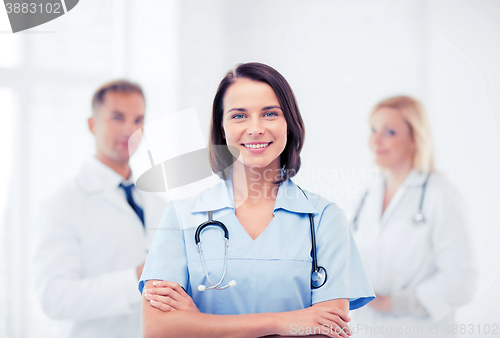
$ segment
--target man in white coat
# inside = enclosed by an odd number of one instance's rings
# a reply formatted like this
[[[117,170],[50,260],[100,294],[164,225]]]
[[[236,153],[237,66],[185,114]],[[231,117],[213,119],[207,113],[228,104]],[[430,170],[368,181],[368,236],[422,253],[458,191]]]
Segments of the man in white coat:
[[[96,154],[84,166],[74,179],[63,186],[41,206],[37,241],[34,263],[36,286],[43,309],[49,317],[62,321],[62,337],[141,337],[140,322],[140,304],[141,296],[138,290],[138,280],[141,274],[149,246],[166,204],[157,196],[139,191],[134,187],[129,164],[128,138],[144,124],[145,102],[142,87],[130,82],[121,80],[105,84],[95,92],[92,102],[92,115],[88,120],[88,126],[95,138]]]

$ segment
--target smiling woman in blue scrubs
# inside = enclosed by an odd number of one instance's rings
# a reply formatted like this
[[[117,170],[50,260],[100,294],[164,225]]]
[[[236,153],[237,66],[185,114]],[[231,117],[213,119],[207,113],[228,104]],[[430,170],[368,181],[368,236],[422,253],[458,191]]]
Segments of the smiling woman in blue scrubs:
[[[318,195],[302,191],[290,180],[300,168],[300,153],[304,140],[304,126],[293,92],[284,78],[274,68],[258,63],[240,64],[225,75],[219,86],[214,100],[209,145],[228,145],[223,147],[209,147],[209,155],[213,171],[221,177],[220,183],[192,198],[172,201],[167,207],[149,253],[139,286],[143,295],[142,316],[144,337],[166,336],[249,337],[298,334],[303,335],[321,334],[332,337],[346,337],[349,311],[363,306],[375,297],[364,270],[344,212],[335,204]],[[311,288],[312,250],[309,214],[313,215],[318,264],[326,268],[328,278],[321,288]],[[229,240],[225,275],[225,240],[219,228],[209,227],[201,235],[204,264],[195,242],[195,229],[209,218],[210,213],[215,220],[225,223],[229,233]],[[234,280],[237,285],[220,290],[199,291],[199,287],[217,283],[224,274],[223,286]],[[205,263],[210,282],[206,276]]]

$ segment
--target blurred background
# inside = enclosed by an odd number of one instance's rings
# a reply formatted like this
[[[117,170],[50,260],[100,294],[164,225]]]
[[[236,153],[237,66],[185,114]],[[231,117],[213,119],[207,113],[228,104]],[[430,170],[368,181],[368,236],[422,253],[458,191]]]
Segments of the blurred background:
[[[195,107],[206,138],[212,101],[219,82],[228,70],[238,63],[256,61],[269,64],[283,74],[294,90],[306,127],[306,142],[302,153],[303,167],[296,180],[300,185],[338,203],[350,216],[367,180],[375,173],[368,146],[369,129],[367,119],[370,108],[381,99],[398,93],[418,97],[427,108],[433,130],[438,170],[444,172],[462,193],[467,205],[480,275],[479,289],[473,302],[459,310],[458,324],[500,324],[500,245],[500,217],[496,209],[500,199],[500,0],[332,0],[326,1],[260,0],[246,1],[222,0],[84,0],[64,16],[24,32],[12,34],[5,10],[0,9],[0,175],[0,337],[51,337],[57,334],[57,325],[43,314],[33,291],[30,257],[39,204],[61,184],[74,176],[85,160],[93,154],[93,140],[87,126],[92,92],[104,81],[123,77],[139,82],[145,90],[147,106],[146,123],[180,110]]]

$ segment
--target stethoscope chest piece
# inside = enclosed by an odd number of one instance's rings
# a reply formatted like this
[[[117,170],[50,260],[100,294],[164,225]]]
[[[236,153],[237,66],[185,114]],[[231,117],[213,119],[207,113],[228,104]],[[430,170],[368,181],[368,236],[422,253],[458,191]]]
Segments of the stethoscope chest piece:
[[[425,218],[422,212],[417,212],[413,217],[413,224],[417,226],[422,224],[425,223]]]
[[[319,266],[312,272],[311,277],[311,284],[312,288],[319,288],[324,285],[327,279],[327,274],[326,269],[321,266]]]

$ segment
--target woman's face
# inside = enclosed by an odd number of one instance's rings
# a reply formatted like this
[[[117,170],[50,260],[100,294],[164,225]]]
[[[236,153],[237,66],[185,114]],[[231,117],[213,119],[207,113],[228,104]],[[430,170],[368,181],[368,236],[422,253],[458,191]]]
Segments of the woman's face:
[[[278,100],[273,90],[268,84],[243,78],[237,80],[227,89],[223,101],[223,123],[224,137],[228,145],[235,147],[240,151],[239,161],[249,167],[280,169],[280,156],[287,144],[287,124]]]
[[[398,110],[386,107],[383,107],[376,110],[370,118],[370,123],[372,132],[369,141],[371,149],[375,156],[377,164],[382,168],[391,169],[399,167],[410,161],[413,166],[413,153],[416,148],[414,140],[412,139],[410,127]]]

